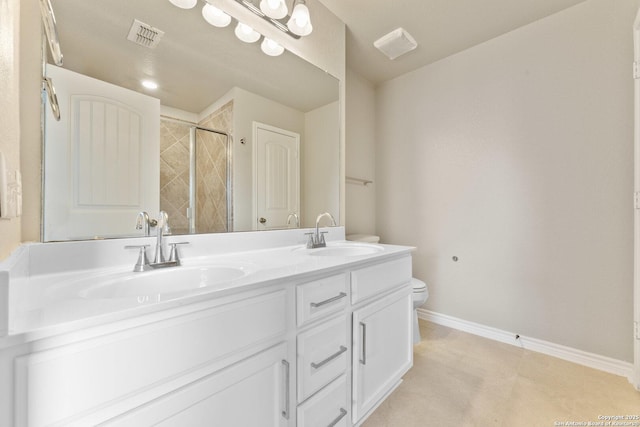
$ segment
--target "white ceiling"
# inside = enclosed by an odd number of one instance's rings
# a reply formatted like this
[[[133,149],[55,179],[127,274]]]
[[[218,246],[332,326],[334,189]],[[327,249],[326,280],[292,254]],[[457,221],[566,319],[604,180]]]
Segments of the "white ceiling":
[[[363,0],[319,0],[347,25],[347,66],[373,83],[377,84],[464,50],[577,4],[586,0]],[[372,46],[374,41],[398,27],[403,27],[417,40],[418,48],[392,61]]]

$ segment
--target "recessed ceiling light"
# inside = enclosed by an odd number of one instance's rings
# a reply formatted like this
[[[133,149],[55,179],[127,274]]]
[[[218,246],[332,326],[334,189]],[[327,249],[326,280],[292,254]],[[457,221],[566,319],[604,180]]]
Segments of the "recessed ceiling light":
[[[148,80],[143,80],[142,83],[143,86],[148,89],[154,90],[158,88],[158,84],[155,82]]]

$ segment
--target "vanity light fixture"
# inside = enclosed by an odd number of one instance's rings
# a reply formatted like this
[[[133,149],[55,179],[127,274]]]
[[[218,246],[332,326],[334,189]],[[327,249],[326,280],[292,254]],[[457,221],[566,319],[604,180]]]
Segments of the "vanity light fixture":
[[[287,23],[288,29],[295,34],[301,36],[309,35],[313,29],[311,22],[309,10],[305,0],[294,0],[294,7],[290,18]]]
[[[286,5],[285,0],[261,0],[260,5],[260,10],[267,16],[274,19],[280,19],[286,17],[288,13],[288,9]]]
[[[228,26],[231,21],[231,17],[227,14],[218,8],[206,2],[202,10],[202,15],[205,20],[211,25],[222,28]]]
[[[253,43],[259,40],[262,35],[256,31],[248,25],[241,22],[238,22],[234,32],[237,37],[242,41],[248,43]]]
[[[185,9],[190,9],[196,6],[198,0],[169,0],[172,4],[180,8]]]
[[[202,0],[204,4],[202,11],[202,15],[206,22],[213,26],[220,27],[226,27],[232,22],[232,16],[238,18],[232,8],[228,9],[228,4],[239,4],[257,16],[265,20],[282,32],[295,39],[310,34],[313,28],[311,24],[309,10],[306,4],[306,0],[293,0],[291,16],[288,16],[287,0],[225,0],[221,1],[211,0]],[[245,23],[238,21],[234,31],[235,35],[242,41],[246,43],[256,43],[263,35]],[[267,56],[279,56],[285,51],[284,47],[272,39],[265,36],[261,44],[261,49]],[[174,5],[183,9],[193,8],[200,0],[168,0]]]
[[[266,37],[265,36],[261,44],[261,49],[266,55],[273,56],[277,56],[281,55],[284,51],[284,47],[272,40]]]

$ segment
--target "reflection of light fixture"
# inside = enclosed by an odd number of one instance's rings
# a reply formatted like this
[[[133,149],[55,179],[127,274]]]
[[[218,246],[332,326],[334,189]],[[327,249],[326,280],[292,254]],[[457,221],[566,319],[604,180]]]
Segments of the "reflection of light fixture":
[[[308,8],[305,0],[293,0],[293,10],[291,16],[288,16],[287,0],[204,0],[204,5],[202,9],[202,16],[210,25],[218,27],[226,27],[232,22],[232,15],[236,18],[236,11],[231,7],[234,3],[240,5],[294,39],[310,34],[312,30]],[[242,41],[246,43],[256,43],[263,35],[243,22],[238,21],[234,33]],[[264,37],[260,48],[267,56],[279,56],[285,51],[284,47],[271,38]],[[200,0],[169,0],[173,5],[185,9],[193,8]],[[260,28],[265,29],[260,31],[270,34],[269,30],[258,22]],[[259,1],[260,7],[256,6]]]
[[[150,80],[144,80],[140,83],[146,88],[149,89],[154,90],[158,88],[158,84]]]
[[[261,49],[266,55],[273,56],[277,56],[281,55],[284,51],[284,47],[269,38],[265,37],[261,44]]]
[[[202,14],[205,20],[210,24],[217,27],[225,27],[229,25],[231,21],[231,17],[227,14],[218,8],[206,2],[202,10]]]
[[[242,41],[247,43],[251,43],[255,42],[260,39],[261,35],[248,25],[241,22],[239,22],[235,29],[235,35]]]
[[[190,9],[196,6],[197,2],[197,0],[169,0],[172,4],[180,8],[185,9]]]
[[[283,17],[287,16],[288,11],[285,0],[261,0],[260,5],[260,10],[266,15],[271,18],[278,19],[285,18]]]
[[[313,28],[311,23],[309,11],[306,5],[305,0],[294,0],[294,5],[292,13],[287,25],[290,31],[297,35],[304,36],[308,35],[312,32]]]

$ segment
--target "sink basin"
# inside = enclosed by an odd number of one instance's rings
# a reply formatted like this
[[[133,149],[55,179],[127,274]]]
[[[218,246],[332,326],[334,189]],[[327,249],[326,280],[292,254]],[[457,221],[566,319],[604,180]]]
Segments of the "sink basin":
[[[340,243],[328,243],[327,247],[312,249],[303,248],[297,249],[308,255],[315,256],[338,257],[348,257],[369,255],[381,252],[385,249],[382,246],[373,244],[339,242]]]
[[[173,268],[155,270],[144,272],[122,274],[95,282],[90,286],[79,291],[78,295],[82,298],[91,299],[103,299],[134,298],[140,303],[155,302],[173,298],[181,294],[207,289],[221,289],[227,287],[233,282],[249,274],[251,270],[248,266],[232,265],[215,265],[213,266],[191,267],[182,266]]]

